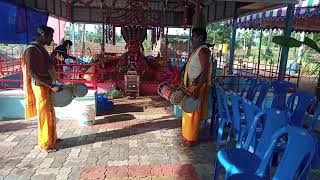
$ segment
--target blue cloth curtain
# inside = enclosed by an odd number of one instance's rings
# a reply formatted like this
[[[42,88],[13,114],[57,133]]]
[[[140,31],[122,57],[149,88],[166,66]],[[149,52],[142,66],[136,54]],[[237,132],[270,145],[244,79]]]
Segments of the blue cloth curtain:
[[[48,12],[33,10],[35,9],[28,8],[11,3],[0,1],[0,43],[13,44],[27,44],[35,40],[37,33],[36,29],[41,25],[46,25],[48,20]]]

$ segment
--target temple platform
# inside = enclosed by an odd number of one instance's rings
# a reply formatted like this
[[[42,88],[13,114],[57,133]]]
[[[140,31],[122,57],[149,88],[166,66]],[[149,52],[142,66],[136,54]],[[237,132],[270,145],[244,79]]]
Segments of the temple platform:
[[[0,91],[0,120],[17,119],[24,119],[25,106],[25,102],[24,93],[22,90],[7,90],[5,91]],[[74,98],[72,102],[68,106],[64,107],[55,107],[55,110],[57,118],[60,119],[72,118],[77,110],[83,106],[89,103],[95,104],[95,98],[94,96],[95,90],[89,90],[88,94],[84,97],[78,98]]]

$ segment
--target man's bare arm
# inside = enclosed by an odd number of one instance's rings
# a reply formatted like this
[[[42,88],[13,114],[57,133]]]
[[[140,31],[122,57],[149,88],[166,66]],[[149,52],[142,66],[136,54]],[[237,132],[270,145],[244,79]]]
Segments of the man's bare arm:
[[[206,48],[203,48],[200,50],[199,57],[201,68],[201,73],[202,71],[200,78],[200,82],[199,80],[198,86],[200,86],[207,81],[208,75],[209,66],[210,50]]]
[[[192,95],[194,99],[198,99],[200,91],[200,89],[203,83],[207,82],[209,66],[210,49],[204,48],[200,50],[199,57],[201,68],[201,73],[199,81],[196,85],[196,88],[194,90]]]
[[[50,81],[44,79],[40,77],[36,71],[37,68],[40,68],[38,63],[36,60],[40,58],[41,58],[42,54],[37,51],[37,50],[33,48],[30,48],[26,50],[26,59],[27,67],[29,71],[31,77],[37,81],[37,82],[50,88],[51,88],[53,87],[52,82],[48,82]]]

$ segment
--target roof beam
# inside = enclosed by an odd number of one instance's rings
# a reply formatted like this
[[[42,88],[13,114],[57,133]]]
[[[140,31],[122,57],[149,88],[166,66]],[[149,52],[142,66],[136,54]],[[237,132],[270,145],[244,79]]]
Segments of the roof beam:
[[[269,1],[265,0],[215,0],[218,1],[225,1],[240,2],[246,2],[259,3],[263,3],[278,4],[296,4],[299,2],[296,0],[267,0]]]

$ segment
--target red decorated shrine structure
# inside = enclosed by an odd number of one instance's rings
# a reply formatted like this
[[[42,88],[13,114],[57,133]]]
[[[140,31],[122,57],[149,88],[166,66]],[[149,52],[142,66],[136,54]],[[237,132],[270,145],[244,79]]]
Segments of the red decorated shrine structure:
[[[168,67],[171,65],[165,61],[164,58],[158,57],[154,57],[150,56],[146,57],[143,54],[143,47],[142,42],[146,39],[147,33],[147,28],[142,26],[122,26],[121,29],[121,33],[126,43],[127,52],[120,56],[112,56],[106,52],[101,56],[95,59],[95,63],[97,66],[97,80],[101,87],[107,89],[111,86],[118,86],[126,91],[130,85],[128,82],[129,76],[134,79],[139,79],[139,81],[137,80],[136,84],[133,84],[134,88],[138,88],[137,90],[139,93],[139,87],[140,85],[141,94],[148,95],[157,93],[156,89],[159,83],[164,81],[168,81],[170,77],[175,77],[177,71],[172,67]],[[152,33],[153,39],[159,39],[161,34],[163,34],[163,29],[157,28],[159,34]],[[135,73],[138,76],[134,76]]]
[[[106,89],[115,85],[124,88],[125,82],[125,76],[129,70],[134,70],[140,78],[140,86],[141,94],[146,95],[156,93],[156,88],[160,82],[171,80],[177,75],[178,69],[171,67],[167,57],[145,57],[143,54],[143,48],[142,43],[147,35],[147,30],[151,30],[152,34],[152,45],[156,44],[157,40],[164,36],[167,27],[174,27],[187,28],[193,25],[199,25],[199,19],[209,22],[214,22],[234,18],[239,16],[289,4],[296,3],[292,0],[271,0],[267,3],[257,0],[253,0],[249,2],[243,2],[243,0],[221,0],[217,1],[201,0],[96,0],[44,0],[40,1],[36,0],[13,0],[9,2],[26,7],[47,12],[53,16],[58,17],[70,22],[74,25],[74,22],[87,23],[96,23],[103,24],[103,29],[101,47],[101,52],[94,57],[94,61],[90,66],[91,72],[84,72],[88,65],[74,64],[72,66],[76,67],[77,71],[72,73],[78,78],[72,79],[61,79],[65,82],[73,82],[77,81],[89,83],[93,89],[99,88]],[[121,32],[126,42],[127,52],[120,56],[115,56],[105,51],[105,43],[115,44],[115,27],[122,27]],[[91,76],[90,81],[83,79],[86,75]]]

